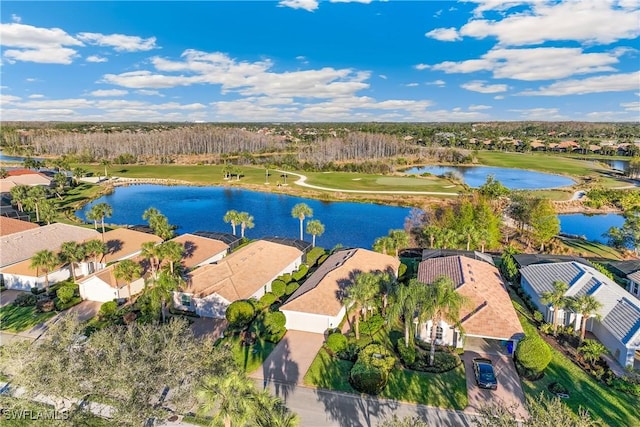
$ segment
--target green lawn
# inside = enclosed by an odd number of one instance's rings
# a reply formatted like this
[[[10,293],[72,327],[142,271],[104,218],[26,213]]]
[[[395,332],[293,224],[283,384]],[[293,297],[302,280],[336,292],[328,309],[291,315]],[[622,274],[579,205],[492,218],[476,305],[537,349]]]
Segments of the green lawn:
[[[599,243],[586,241],[581,239],[575,239],[563,238],[562,240],[563,244],[569,247],[582,256],[606,258],[606,259],[619,260],[623,259],[621,253],[612,247]]]
[[[263,340],[258,339],[252,346],[242,346],[240,337],[228,337],[221,342],[221,346],[227,343],[229,344],[235,361],[245,372],[250,373],[258,369],[274,348],[275,348],[276,344]]]
[[[426,177],[414,176],[387,176],[371,174],[340,172],[303,172],[308,178],[306,182],[309,184],[323,187],[341,189],[375,191],[432,191],[439,192],[456,193],[462,190],[462,186],[451,182],[451,181],[433,176]]]
[[[598,167],[592,162],[564,157],[557,154],[535,153],[512,153],[492,151],[481,151],[476,155],[481,163],[488,166],[519,168],[544,172],[576,176],[593,176],[597,174]]]
[[[552,359],[545,372],[545,376],[540,380],[534,382],[523,379],[522,384],[526,396],[535,398],[542,392],[546,393],[548,385],[553,382],[559,382],[568,388],[570,393],[570,398],[562,401],[577,413],[580,407],[588,409],[592,414],[602,419],[610,427],[624,427],[640,425],[640,413],[638,409],[638,398],[612,389],[605,385],[598,382],[577,366],[569,359],[557,350],[552,349]],[[528,311],[517,296],[512,295],[514,307],[517,311],[526,335],[538,333]]]
[[[464,368],[462,365],[448,373],[436,374],[418,372],[402,369],[395,369],[391,372],[388,384],[379,396],[396,400],[452,409],[463,409],[468,405],[466,381]],[[354,393],[359,393],[350,384],[348,380],[353,363],[330,356],[323,347],[319,352],[303,379],[305,384],[325,389]]]
[[[35,307],[18,307],[10,304],[1,308],[0,309],[0,330],[3,330],[11,332],[22,332],[48,320],[56,315],[56,312],[40,313],[37,312]]]

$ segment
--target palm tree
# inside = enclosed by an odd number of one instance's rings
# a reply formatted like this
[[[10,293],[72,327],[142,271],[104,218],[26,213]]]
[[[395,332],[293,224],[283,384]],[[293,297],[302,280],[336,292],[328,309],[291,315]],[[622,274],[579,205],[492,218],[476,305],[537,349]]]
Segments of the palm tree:
[[[553,291],[542,292],[541,297],[541,302],[546,305],[550,305],[553,309],[553,322],[554,336],[557,335],[558,315],[558,311],[567,307],[568,300],[565,296],[565,294],[569,288],[567,283],[560,281],[553,281]]]
[[[242,372],[234,371],[227,375],[213,375],[207,376],[202,379],[202,383],[195,393],[200,402],[199,411],[202,415],[214,411],[214,417],[212,425],[217,425],[223,420],[225,427],[230,427],[233,425],[244,426],[249,420],[254,411],[255,407],[254,403],[256,394],[253,384]]]
[[[250,229],[254,227],[254,217],[252,216],[247,212],[240,212],[238,215],[238,221],[240,222],[241,228],[241,237],[244,238],[245,236],[245,229],[248,228]]]
[[[298,218],[300,222],[300,240],[304,240],[303,235],[304,222],[305,218],[313,216],[313,211],[306,203],[300,203],[295,205],[292,209],[291,213],[293,218]]]
[[[48,273],[52,270],[59,264],[59,260],[55,253],[47,249],[36,252],[32,257],[30,267],[36,269],[37,272],[40,268],[45,275],[45,291],[48,291],[49,285],[49,280]]]
[[[263,390],[255,395],[255,425],[259,427],[297,427],[300,423],[300,419],[298,415],[289,411],[280,397],[276,396],[272,396],[268,390]]]
[[[315,247],[316,237],[316,236],[320,236],[324,233],[325,229],[325,226],[318,220],[310,220],[307,224],[306,231],[307,233],[312,235],[312,246]]]
[[[344,302],[347,307],[355,309],[355,333],[356,339],[359,339],[359,323],[360,315],[363,314],[365,319],[370,305],[376,294],[377,288],[377,279],[373,273],[361,273],[356,276],[352,284],[345,290],[345,294],[343,297]]]
[[[101,222],[102,232],[102,238],[104,242],[105,225],[104,221],[105,217],[111,217],[113,211],[112,207],[108,204],[103,202],[104,203],[99,203],[93,206],[86,218],[96,218],[94,219],[100,218]]]
[[[439,233],[435,236],[436,240],[436,246],[442,249],[447,249],[453,246],[455,246],[458,240],[458,234],[453,230],[448,228],[440,229]]]
[[[54,219],[57,211],[54,202],[46,199],[42,201],[41,200],[39,209],[40,215],[42,221],[47,223],[49,226]]]
[[[159,261],[161,254],[161,250],[155,242],[149,241],[151,242],[146,242],[141,245],[141,254],[144,259],[148,262],[152,272],[153,278],[157,277],[157,271],[159,267]]]
[[[389,297],[393,292],[396,285],[396,281],[394,276],[387,272],[382,273],[378,273],[378,291],[382,296],[382,315],[385,316],[388,305]]]
[[[232,232],[235,236],[236,234],[236,227],[240,221],[239,220],[239,212],[235,210],[230,210],[225,213],[223,219],[225,223],[230,223],[232,227]]]
[[[161,272],[157,277],[151,277],[145,284],[145,294],[149,299],[152,302],[150,307],[160,307],[160,316],[163,324],[166,320],[166,309],[167,301],[171,299],[172,292],[178,290],[182,282],[180,277],[169,274],[165,272]]]
[[[473,242],[475,248],[475,243],[481,239],[481,234],[479,230],[474,226],[472,225],[465,230],[466,238],[466,250],[470,252],[471,246]]]
[[[98,221],[100,218],[100,216],[98,216],[98,212],[93,209],[88,210],[85,215],[87,220],[95,222],[94,223],[94,229],[97,230],[98,226]]]
[[[417,308],[421,305],[424,299],[426,284],[420,282],[413,278],[408,285],[399,285],[394,288],[391,297],[391,302],[389,306],[388,313],[389,318],[400,320],[404,327],[405,347],[414,341],[414,334],[412,328]]]
[[[61,244],[60,255],[64,261],[69,263],[69,269],[72,276],[74,283],[76,280],[75,267],[75,263],[82,261],[85,257],[85,249],[83,245],[78,243],[74,241],[68,241]]]
[[[36,214],[36,221],[39,222],[40,220],[40,210],[39,212],[40,203],[46,198],[47,192],[45,188],[39,185],[31,187],[27,190],[27,196],[26,203],[29,209],[35,210]]]
[[[607,348],[599,342],[595,340],[587,339],[582,344],[578,349],[578,352],[582,354],[585,360],[593,364],[595,362],[605,353],[607,352]]]
[[[101,165],[105,167],[104,168],[105,179],[109,178],[108,177],[107,169],[111,164],[110,160],[106,159],[104,159],[101,161]]]
[[[384,254],[388,254],[388,250],[393,250],[394,246],[394,242],[391,237],[387,236],[377,238],[374,242],[373,247],[373,251]]]
[[[85,251],[86,256],[93,257],[93,264],[94,268],[93,270],[94,272],[98,270],[98,257],[103,255],[107,253],[108,249],[106,244],[100,240],[96,239],[92,239],[84,243]]]
[[[116,279],[121,279],[127,282],[128,296],[130,301],[132,297],[131,288],[131,282],[134,280],[132,279],[141,277],[142,272],[142,268],[140,264],[130,259],[126,259],[116,264],[113,271]]]
[[[455,291],[455,286],[451,278],[444,276],[440,276],[431,284],[426,286],[425,304],[418,306],[418,317],[419,321],[427,319],[431,319],[430,356],[430,366],[433,366],[435,359],[435,343],[438,325],[443,321],[449,324],[459,324],[460,320],[460,311],[467,302],[467,298]]]
[[[600,318],[600,315],[596,313],[603,306],[596,298],[591,295],[583,295],[578,297],[573,297],[570,305],[573,310],[581,314],[580,342],[583,342],[585,338],[587,321],[594,313],[596,318]]]
[[[155,235],[156,235],[164,240],[167,240],[173,237],[175,227],[169,224],[167,217],[161,213],[158,209],[151,207],[144,211],[142,217],[144,220],[148,220],[149,225],[153,230]]]
[[[434,225],[429,225],[425,227],[424,228],[422,232],[424,236],[429,238],[430,246],[428,247],[433,248],[435,247],[435,240],[436,236],[440,234],[440,228]]]
[[[89,172],[85,169],[80,167],[77,167],[73,169],[72,174],[75,186],[76,185],[77,187],[79,180],[79,178],[83,177]]]
[[[164,242],[157,247],[158,252],[159,250],[159,255],[162,260],[169,260],[170,272],[174,276],[175,268],[174,269],[175,263],[179,262],[182,258],[184,254],[184,245],[172,240]]]
[[[406,231],[399,229],[394,230],[389,230],[389,237],[393,242],[393,246],[395,253],[396,258],[400,257],[399,256],[399,250],[405,248],[409,245],[409,236]]]
[[[11,188],[10,192],[12,201],[17,207],[19,212],[24,212],[24,205],[27,204],[29,186],[25,185],[16,185],[15,187]]]

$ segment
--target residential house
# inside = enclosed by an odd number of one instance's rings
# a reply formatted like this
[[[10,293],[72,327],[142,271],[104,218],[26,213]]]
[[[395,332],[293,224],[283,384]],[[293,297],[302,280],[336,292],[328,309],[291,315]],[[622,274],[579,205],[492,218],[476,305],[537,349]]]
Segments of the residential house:
[[[498,269],[488,262],[463,256],[452,256],[427,259],[419,264],[417,277],[420,282],[431,284],[440,276],[445,276],[451,279],[457,292],[468,300],[468,304],[463,307],[460,313],[460,329],[443,321],[436,325],[436,344],[465,348],[491,347],[512,354],[520,340],[524,339],[524,332]],[[432,322],[428,321],[417,332],[418,337],[426,342],[431,342]]]
[[[630,260],[610,262],[609,267],[610,270],[627,284],[627,290],[633,295],[640,299],[640,259]]]
[[[221,259],[217,263],[204,265],[197,268],[188,274],[186,287],[180,291],[174,292],[173,301],[175,308],[192,311],[203,317],[223,318],[228,305],[237,300],[262,297],[265,293],[271,291],[271,284],[278,276],[295,271],[302,263],[302,252],[296,248],[262,240],[257,240]]]
[[[640,270],[637,271],[627,276],[628,282],[628,290],[631,294],[640,299]]]
[[[0,216],[0,236],[5,236],[23,231],[39,228],[39,225],[34,223],[17,219],[11,218],[4,216]]]
[[[117,264],[113,264],[105,268],[78,280],[79,290],[80,295],[83,300],[102,302],[106,302],[128,298],[139,293],[144,289],[145,283],[145,279],[148,275],[147,268],[148,264],[141,258],[137,258],[133,261],[140,263],[142,270],[142,277],[134,279],[129,285],[124,279],[119,279],[115,277],[114,271]],[[129,293],[129,288],[131,291],[131,296]]]
[[[400,261],[393,257],[363,249],[349,249],[337,251],[333,254],[290,296],[288,300],[280,309],[286,316],[286,329],[297,330],[316,333],[323,333],[329,328],[337,327],[345,316],[346,308],[340,297],[347,287],[352,284],[356,276],[361,273],[376,272],[389,272],[393,277],[397,277]]]
[[[56,223],[0,237],[0,274],[7,288],[14,289],[28,290],[34,287],[43,287],[45,279],[43,273],[30,268],[31,258],[36,252],[47,249],[57,253],[63,242],[72,241],[80,243],[86,240],[100,237],[99,233],[91,229],[60,223]],[[51,283],[67,279],[70,275],[68,269],[60,267],[48,274]]]
[[[217,262],[227,255],[229,251],[229,245],[219,240],[192,234],[183,234],[171,240],[183,245],[185,249],[181,263],[186,270],[190,270],[200,266]]]
[[[43,174],[42,173],[26,169],[20,169],[8,171],[8,177],[0,179],[0,193],[9,193],[13,187],[18,185],[37,186],[41,186],[50,187],[52,184],[52,179]]]
[[[598,312],[599,319],[595,316],[588,318],[585,328],[596,336],[622,366],[632,366],[637,353],[640,348],[640,301],[620,286],[592,267],[575,262],[566,263],[542,264],[531,265],[521,269],[521,283],[524,290],[531,298],[536,307],[542,312],[548,322],[552,322],[554,307],[543,304],[541,299],[544,292],[552,291],[554,281],[561,281],[568,284],[569,288],[565,294],[566,297],[577,297],[583,295],[591,295],[603,305]],[[581,314],[568,309],[558,309],[559,324],[563,326],[572,326],[577,330],[581,324]]]

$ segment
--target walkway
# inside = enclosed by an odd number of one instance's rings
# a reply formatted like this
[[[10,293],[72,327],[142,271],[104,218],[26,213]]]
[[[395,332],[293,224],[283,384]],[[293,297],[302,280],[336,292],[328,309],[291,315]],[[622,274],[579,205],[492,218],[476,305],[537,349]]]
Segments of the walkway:
[[[458,196],[460,193],[440,192],[418,191],[402,191],[370,190],[357,190],[343,189],[324,187],[308,184],[306,183],[307,177],[304,175],[288,171],[276,170],[278,172],[299,177],[295,184],[303,187],[327,191],[349,193],[372,194],[389,194],[396,195],[400,194],[413,195],[428,195],[451,196]]]

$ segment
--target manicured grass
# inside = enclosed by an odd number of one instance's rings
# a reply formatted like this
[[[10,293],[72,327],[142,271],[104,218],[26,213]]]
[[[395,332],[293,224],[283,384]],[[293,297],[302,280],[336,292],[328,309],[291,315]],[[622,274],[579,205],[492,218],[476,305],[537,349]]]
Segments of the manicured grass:
[[[379,191],[432,191],[439,192],[456,193],[462,190],[462,186],[451,182],[451,181],[433,176],[428,177],[412,176],[387,176],[371,174],[340,172],[301,172],[308,177],[307,182],[308,184],[330,188],[354,190]]]
[[[562,240],[564,245],[569,247],[579,254],[590,257],[599,257],[608,259],[619,260],[623,259],[621,253],[615,249],[609,246],[600,243],[592,242],[580,239],[574,239],[564,238]]]
[[[513,153],[490,151],[481,151],[476,155],[481,163],[488,166],[519,168],[566,175],[581,176],[592,176],[596,174],[597,167],[592,162],[569,158],[557,154],[535,153]]]
[[[391,372],[388,384],[379,396],[391,399],[453,409],[463,409],[468,405],[466,381],[464,367],[462,366],[446,373],[436,374],[417,372],[404,369],[395,369]],[[351,386],[348,380],[353,363],[330,356],[323,347],[312,363],[304,378],[305,384],[325,389],[354,393],[360,393]]]
[[[258,339],[252,346],[242,346],[240,337],[227,337],[221,343],[220,345],[229,344],[235,361],[245,372],[250,373],[258,369],[274,348],[275,348],[276,344],[263,340]]]
[[[581,407],[589,410],[591,414],[602,419],[607,426],[614,427],[640,426],[640,412],[638,412],[638,398],[612,389],[605,385],[598,382],[592,377],[581,369],[560,352],[552,348],[552,359],[545,372],[545,376],[540,380],[534,382],[523,379],[522,384],[525,395],[531,398],[535,398],[542,392],[547,393],[547,386],[553,382],[559,382],[568,388],[571,398],[563,400],[576,414]],[[514,307],[517,311],[526,335],[538,333],[528,311],[517,296],[512,295]]]
[[[20,307],[10,304],[1,308],[0,309],[0,330],[3,330],[11,332],[22,332],[48,320],[56,315],[56,312],[38,313],[35,307]]]

